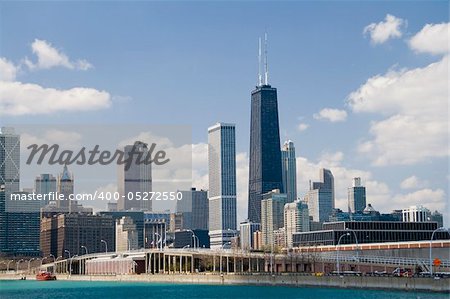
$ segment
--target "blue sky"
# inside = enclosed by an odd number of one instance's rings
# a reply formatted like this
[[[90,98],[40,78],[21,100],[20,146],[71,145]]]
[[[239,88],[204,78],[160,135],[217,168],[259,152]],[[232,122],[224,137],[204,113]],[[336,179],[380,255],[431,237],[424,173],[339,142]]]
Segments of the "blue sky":
[[[50,113],[3,113],[0,99],[0,125],[32,123],[112,123],[186,124],[192,126],[193,143],[202,147],[207,140],[207,127],[218,121],[237,123],[237,151],[242,154],[238,163],[242,163],[240,205],[245,206],[245,164],[249,141],[250,93],[256,83],[258,37],[268,31],[270,82],[278,91],[281,139],[293,139],[297,149],[300,193],[304,193],[307,180],[317,180],[319,166],[335,168],[336,184],[343,198],[352,175],[361,175],[368,188],[368,199],[375,207],[387,211],[397,206],[388,204],[398,200],[398,207],[416,203],[415,199],[426,206],[432,196],[431,208],[448,209],[448,150],[443,154],[425,146],[443,136],[447,140],[448,134],[436,133],[435,139],[429,140],[417,133],[417,139],[399,143],[400,151],[417,151],[418,156],[402,161],[383,152],[393,147],[383,146],[393,138],[375,130],[374,125],[396,115],[417,116],[407,108],[392,108],[387,104],[375,109],[360,109],[349,103],[350,94],[358,90],[370,77],[387,75],[390,69],[400,77],[409,70],[422,69],[441,60],[449,54],[411,46],[409,41],[428,24],[448,23],[448,1],[421,2],[417,1],[379,2],[225,2],[97,2],[0,2],[0,55],[17,68],[13,81],[66,90],[75,87],[85,87],[109,93],[108,104],[87,111],[64,109]],[[46,42],[70,60],[66,65],[39,66],[32,45],[36,39]],[[374,42],[370,33],[362,34],[368,24],[384,22],[388,14],[401,21],[399,28],[400,36],[391,36],[383,42]],[[326,108],[342,110],[347,114],[345,120],[333,122],[313,116]],[[196,185],[205,185],[205,163],[201,162],[194,177]],[[367,142],[380,142],[378,150],[362,150],[361,145]],[[78,60],[86,60],[92,67],[84,70],[76,65]],[[401,188],[401,183],[410,177],[410,188]],[[440,110],[446,111],[448,105],[439,100]],[[25,57],[34,63],[34,67],[25,66]],[[378,162],[376,155],[384,157],[384,162]],[[385,95],[382,90],[374,95]],[[297,129],[303,123],[304,131]]]

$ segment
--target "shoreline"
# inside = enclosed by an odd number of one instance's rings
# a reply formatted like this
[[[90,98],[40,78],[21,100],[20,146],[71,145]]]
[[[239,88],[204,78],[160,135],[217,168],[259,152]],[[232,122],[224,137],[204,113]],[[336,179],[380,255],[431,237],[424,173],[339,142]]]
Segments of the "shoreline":
[[[56,276],[59,281],[107,281],[164,283],[183,284],[226,285],[254,285],[296,287],[316,287],[358,289],[368,289],[377,290],[431,292],[450,294],[450,279],[440,279],[416,277],[394,277],[348,276],[324,276],[320,277],[309,275],[296,274],[282,275],[260,274],[255,275],[231,274],[152,274],[130,275],[71,275],[61,274]],[[12,274],[0,274],[0,280],[19,280],[22,275]],[[26,275],[27,280],[36,280],[34,275]]]

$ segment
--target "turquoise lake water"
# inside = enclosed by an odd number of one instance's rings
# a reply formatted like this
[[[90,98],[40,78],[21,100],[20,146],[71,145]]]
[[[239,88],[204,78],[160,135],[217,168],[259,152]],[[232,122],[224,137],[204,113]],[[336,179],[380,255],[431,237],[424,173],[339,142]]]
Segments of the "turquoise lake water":
[[[0,281],[0,299],[12,298],[16,299],[31,298],[62,298],[66,299],[75,298],[79,299],[88,298],[98,298],[102,299],[115,298],[133,298],[172,299],[203,298],[207,299],[222,298],[253,298],[257,299],[266,298],[298,298],[307,299],[311,298],[346,299],[354,299],[361,298],[372,299],[386,298],[390,299],[411,298],[423,299],[428,298],[449,298],[449,294],[444,294],[420,292],[406,292],[325,288],[303,288],[260,286],[228,286],[206,285],[166,284],[135,282],[137,283],[123,282],[85,282],[63,281]]]

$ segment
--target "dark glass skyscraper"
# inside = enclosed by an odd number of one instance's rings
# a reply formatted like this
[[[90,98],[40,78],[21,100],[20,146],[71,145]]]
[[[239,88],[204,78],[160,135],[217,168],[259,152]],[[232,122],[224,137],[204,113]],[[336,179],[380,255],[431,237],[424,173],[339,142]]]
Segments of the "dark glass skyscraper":
[[[279,126],[277,98],[277,90],[269,85],[265,84],[256,87],[251,96],[250,152],[249,173],[249,190],[248,213],[248,219],[253,222],[260,223],[261,217],[261,206],[262,194],[278,189],[283,193],[281,158]]]

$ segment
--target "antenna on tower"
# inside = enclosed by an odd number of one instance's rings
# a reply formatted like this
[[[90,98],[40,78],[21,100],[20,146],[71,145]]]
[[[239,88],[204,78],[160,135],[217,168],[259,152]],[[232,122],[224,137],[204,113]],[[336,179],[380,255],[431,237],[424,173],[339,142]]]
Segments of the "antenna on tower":
[[[262,81],[261,66],[261,58],[262,54],[261,43],[261,38],[259,38],[259,44],[258,61],[258,86],[260,86],[262,85]]]
[[[269,74],[268,67],[268,63],[267,46],[267,33],[265,33],[265,40],[264,47],[265,69],[265,85],[268,85],[268,72]]]

